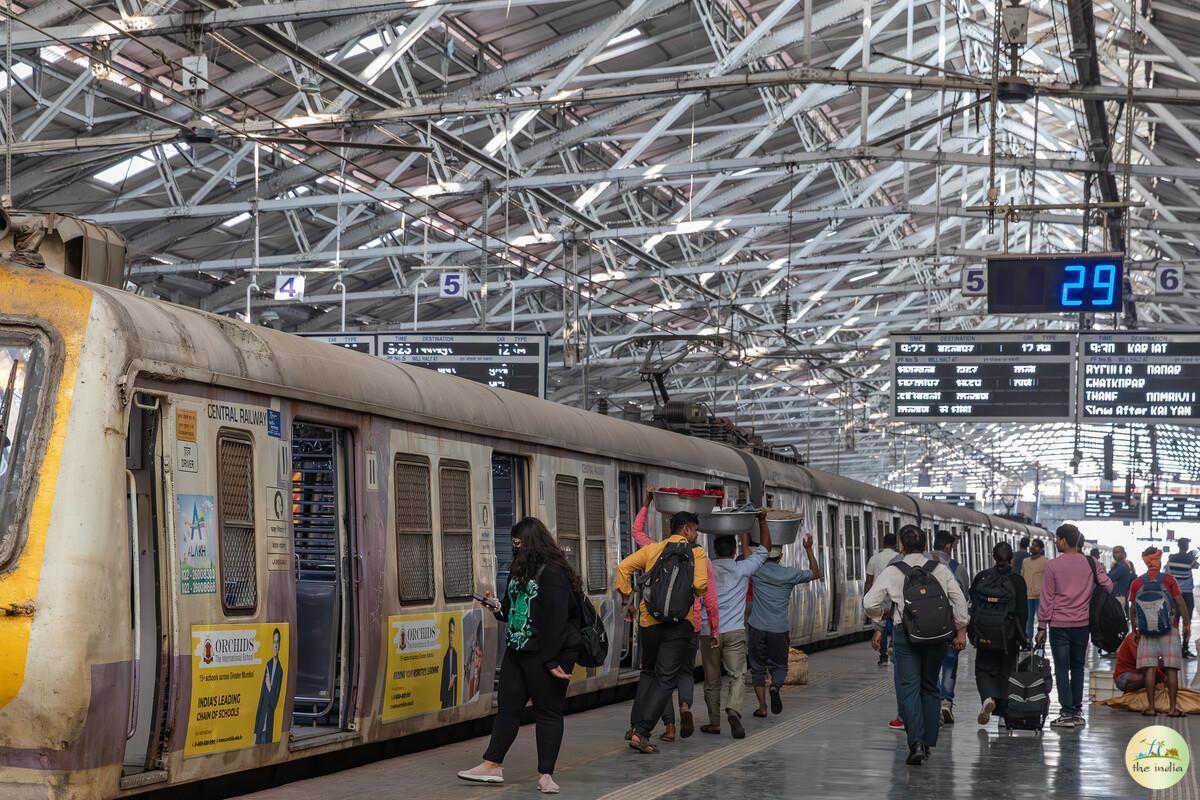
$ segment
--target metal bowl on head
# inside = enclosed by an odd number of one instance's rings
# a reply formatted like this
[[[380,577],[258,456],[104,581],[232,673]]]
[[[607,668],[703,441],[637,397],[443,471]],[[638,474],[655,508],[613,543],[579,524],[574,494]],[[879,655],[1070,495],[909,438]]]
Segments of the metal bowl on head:
[[[749,532],[755,528],[757,523],[757,512],[751,511],[735,511],[733,512],[716,512],[708,514],[700,515],[700,531],[713,536],[732,535],[738,535]]]
[[[766,519],[772,545],[777,545],[781,546],[794,543],[797,539],[803,522],[803,517],[797,515],[793,518],[786,518]]]
[[[654,506],[660,513],[673,514],[681,512],[689,512],[699,516],[711,513],[720,498],[714,495],[702,496],[686,496],[670,492],[654,491]]]

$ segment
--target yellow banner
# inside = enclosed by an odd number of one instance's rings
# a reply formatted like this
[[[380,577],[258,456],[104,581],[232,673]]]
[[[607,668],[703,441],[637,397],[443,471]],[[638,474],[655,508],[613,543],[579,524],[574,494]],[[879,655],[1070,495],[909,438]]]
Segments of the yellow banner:
[[[482,609],[466,611],[392,616],[388,618],[386,635],[389,644],[382,719],[387,722],[469,703],[480,695],[484,641]]]
[[[289,645],[289,626],[285,623],[192,627],[191,703],[184,756],[200,755],[273,743],[280,740],[285,708]]]

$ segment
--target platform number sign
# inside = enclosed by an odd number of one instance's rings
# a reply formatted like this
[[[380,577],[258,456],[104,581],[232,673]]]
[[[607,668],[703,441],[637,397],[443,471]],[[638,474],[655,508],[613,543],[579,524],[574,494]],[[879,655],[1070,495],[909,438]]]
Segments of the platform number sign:
[[[303,275],[290,275],[280,274],[276,276],[275,300],[304,300],[305,278]]]
[[[1161,294],[1171,295],[1184,293],[1184,273],[1182,265],[1167,264],[1169,265],[1159,265],[1156,269],[1156,293]]]
[[[465,296],[466,290],[466,277],[464,272],[448,271],[440,273],[440,297],[444,299],[461,299]]]
[[[967,297],[986,296],[987,292],[987,270],[985,265],[971,265],[965,267],[962,272],[962,294]]]

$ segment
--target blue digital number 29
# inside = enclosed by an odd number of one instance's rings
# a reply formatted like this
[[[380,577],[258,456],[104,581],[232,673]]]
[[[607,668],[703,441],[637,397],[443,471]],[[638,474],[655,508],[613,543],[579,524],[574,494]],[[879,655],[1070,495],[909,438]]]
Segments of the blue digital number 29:
[[[1092,307],[1098,309],[1112,308],[1116,294],[1116,266],[1112,264],[1096,264],[1092,276]],[[1063,308],[1078,308],[1084,306],[1084,290],[1087,286],[1088,268],[1083,265],[1068,265],[1064,267],[1066,277],[1060,288],[1060,302]]]

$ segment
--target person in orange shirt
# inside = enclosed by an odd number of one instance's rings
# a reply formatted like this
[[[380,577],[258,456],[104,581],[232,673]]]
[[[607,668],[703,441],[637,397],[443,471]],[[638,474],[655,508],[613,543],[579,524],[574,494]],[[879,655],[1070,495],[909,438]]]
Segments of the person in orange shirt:
[[[1137,666],[1138,635],[1135,628],[1123,641],[1116,654],[1116,663],[1114,669],[1114,683],[1121,692],[1138,692],[1146,687],[1145,675]],[[1156,675],[1156,682],[1166,682],[1166,671],[1158,667]]]
[[[687,661],[694,632],[693,617],[695,613],[694,603],[689,603],[686,615],[677,621],[660,621],[651,613],[646,600],[642,599],[639,604],[640,618],[641,670],[635,703],[641,717],[629,739],[629,747],[649,755],[659,751],[650,741],[650,734],[677,687],[680,673],[692,667]],[[669,537],[641,548],[619,562],[615,586],[627,603],[633,592],[633,576],[638,572],[649,573],[670,546],[684,544],[691,559],[692,575],[692,595],[703,598],[708,586],[709,565],[707,555],[703,549],[693,547],[698,537],[699,521],[697,516],[688,512],[680,512],[671,517]],[[671,552],[679,554],[679,549],[674,546]]]

